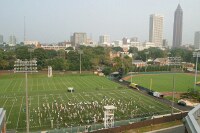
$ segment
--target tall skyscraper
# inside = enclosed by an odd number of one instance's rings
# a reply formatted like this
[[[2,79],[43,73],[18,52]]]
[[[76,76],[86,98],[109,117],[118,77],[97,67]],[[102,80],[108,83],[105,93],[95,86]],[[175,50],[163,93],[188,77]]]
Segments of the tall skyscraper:
[[[179,3],[178,6],[175,12],[174,16],[174,20],[173,35],[173,43],[172,47],[180,47],[182,44],[182,31],[183,17],[183,12],[181,7]]]
[[[16,44],[16,37],[13,35],[12,34],[9,38],[9,43],[8,41],[9,46],[15,46]]]
[[[156,47],[160,47],[162,46],[163,34],[163,21],[164,17],[161,15],[157,14],[154,14],[150,15],[149,31],[149,42],[150,42],[154,43]]]
[[[87,34],[85,33],[79,32],[75,32],[71,38],[72,45],[75,46],[83,44],[87,44]]]
[[[195,32],[194,43],[195,50],[196,49],[200,49],[200,31],[196,31],[198,32]]]
[[[99,44],[102,45],[106,45],[110,44],[110,36],[106,35],[103,35],[99,36]]]
[[[0,35],[0,44],[3,44],[3,35]]]

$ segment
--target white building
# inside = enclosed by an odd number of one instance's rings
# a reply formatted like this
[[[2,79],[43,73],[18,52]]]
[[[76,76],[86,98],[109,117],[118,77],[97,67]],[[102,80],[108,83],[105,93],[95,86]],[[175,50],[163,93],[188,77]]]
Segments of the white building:
[[[57,50],[55,51],[61,50],[65,50],[67,47],[67,45],[59,45],[61,46],[54,44],[56,45],[41,45],[41,49],[42,48],[46,50]]]
[[[149,31],[149,42],[150,42],[154,43],[156,47],[162,47],[163,35],[163,21],[164,17],[161,15],[157,14],[153,14],[151,15],[150,16]]]
[[[39,41],[24,41],[24,45],[34,45],[35,47],[39,47],[40,45]]]
[[[82,45],[83,44],[87,44],[88,43],[87,40],[87,34],[83,32],[76,32],[72,35],[74,36],[71,36],[71,42],[73,46]]]
[[[117,40],[113,42],[113,46],[116,47],[122,47],[122,41],[121,40]]]
[[[15,46],[16,44],[16,37],[14,35],[10,35],[12,36],[9,36],[9,40],[8,45],[11,46]]]
[[[99,37],[99,45],[104,45],[102,46],[109,45],[110,45],[110,36],[108,35],[102,35],[100,36]]]
[[[196,49],[200,49],[200,31],[196,31],[198,32],[195,32],[194,43],[195,50]]]
[[[132,42],[138,42],[138,37],[133,37],[129,40]]]

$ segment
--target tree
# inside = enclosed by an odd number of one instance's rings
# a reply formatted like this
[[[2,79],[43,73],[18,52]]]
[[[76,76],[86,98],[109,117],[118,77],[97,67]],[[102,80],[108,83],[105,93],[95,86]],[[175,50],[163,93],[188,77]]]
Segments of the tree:
[[[28,47],[26,46],[18,46],[15,50],[16,58],[19,59],[23,60],[31,58],[30,57],[30,53],[28,51]]]
[[[109,75],[112,71],[111,72],[111,67],[105,67],[102,72],[105,74],[103,75]]]
[[[138,48],[136,47],[130,47],[128,51],[130,53],[137,53],[138,52]]]
[[[38,48],[34,50],[34,58],[38,59],[37,60],[37,65],[39,70],[45,67],[46,67],[45,62],[47,58],[47,56],[46,51],[42,48]]]
[[[77,51],[69,51],[67,54],[67,59],[69,67],[69,70],[74,71],[75,71],[79,70],[80,66],[79,61],[80,63],[80,60],[79,55]]]
[[[57,56],[57,52],[54,50],[46,50],[46,54],[48,59],[52,59],[56,57]]]
[[[53,58],[55,59],[51,59],[47,61],[47,64],[51,66],[52,66],[53,70],[67,70],[67,64],[66,60],[65,60],[62,58]]]
[[[123,49],[120,47],[114,47],[111,49],[117,52],[123,52]]]

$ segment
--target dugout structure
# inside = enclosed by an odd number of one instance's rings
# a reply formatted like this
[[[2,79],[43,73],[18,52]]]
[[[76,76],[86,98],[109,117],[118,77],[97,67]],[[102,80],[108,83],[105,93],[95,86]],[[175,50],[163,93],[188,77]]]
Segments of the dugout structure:
[[[106,128],[110,128],[114,127],[114,110],[117,108],[115,106],[111,105],[107,106],[104,106],[104,127]]]

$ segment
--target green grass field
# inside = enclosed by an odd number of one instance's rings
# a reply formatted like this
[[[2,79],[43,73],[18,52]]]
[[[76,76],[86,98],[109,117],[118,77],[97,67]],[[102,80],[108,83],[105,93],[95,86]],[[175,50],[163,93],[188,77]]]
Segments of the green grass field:
[[[153,74],[137,74],[133,75],[133,77],[132,81],[137,84],[147,88],[150,88],[151,80],[152,78],[152,87],[151,85],[152,90],[162,92],[168,92],[172,91],[173,87],[173,77],[174,75],[175,83],[175,91],[180,92],[187,92],[188,88],[193,88],[194,84],[194,76],[193,74],[181,73],[174,73],[176,74],[170,73],[157,73]],[[197,77],[197,81],[200,81],[200,77],[198,75]],[[200,89],[200,87],[197,86],[197,89]],[[131,78],[127,79],[130,81],[131,81]]]
[[[149,97],[143,95],[127,88],[125,88],[116,83],[111,81],[104,77],[99,77],[95,75],[81,75],[75,74],[71,75],[63,74],[65,75],[58,74],[51,78],[47,78],[47,74],[34,73],[36,74],[28,74],[29,105],[30,115],[30,130],[33,131],[51,129],[51,120],[55,126],[52,128],[66,127],[82,125],[94,123],[102,123],[104,114],[103,113],[103,106],[112,104],[117,107],[115,114],[115,119],[120,120],[162,114],[170,113],[171,108]],[[15,129],[18,131],[25,131],[26,127],[25,108],[25,74],[4,73],[0,73],[0,107],[6,108],[7,125],[7,129]],[[68,87],[75,87],[75,92],[71,93],[67,92]]]

